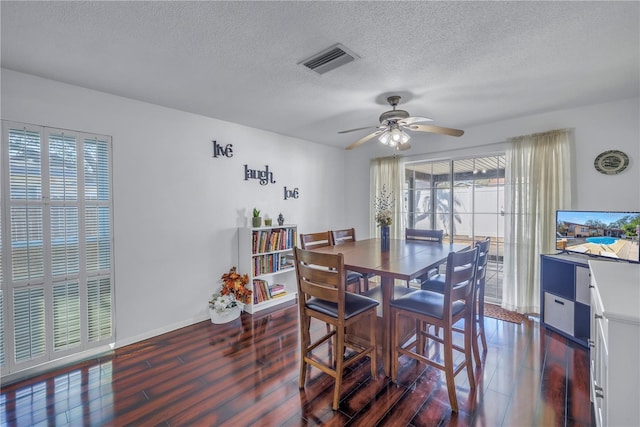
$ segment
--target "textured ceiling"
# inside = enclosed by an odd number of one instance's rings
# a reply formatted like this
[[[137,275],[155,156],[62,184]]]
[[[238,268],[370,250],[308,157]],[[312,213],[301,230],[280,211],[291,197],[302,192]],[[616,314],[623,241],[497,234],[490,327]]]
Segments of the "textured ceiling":
[[[1,67],[334,146],[345,147],[369,132],[365,130],[339,135],[340,130],[377,125],[380,113],[389,109],[385,99],[388,94],[401,94],[400,107],[414,115],[431,117],[436,125],[464,129],[477,125],[541,112],[640,96],[640,2],[628,2],[304,2],[23,2],[1,1]],[[361,58],[320,76],[296,64],[338,42]],[[432,134],[413,134],[412,142],[433,138]]]

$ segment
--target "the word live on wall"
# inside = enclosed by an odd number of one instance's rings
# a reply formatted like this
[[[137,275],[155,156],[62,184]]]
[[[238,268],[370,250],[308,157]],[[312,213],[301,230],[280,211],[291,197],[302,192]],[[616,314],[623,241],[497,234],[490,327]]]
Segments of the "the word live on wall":
[[[260,185],[264,186],[270,184],[274,184],[276,183],[273,172],[269,170],[269,166],[265,165],[264,169],[251,169],[247,164],[243,165],[244,171],[244,181],[253,180],[258,180]],[[228,144],[224,145],[218,144],[216,140],[213,140],[213,158],[229,158],[233,157],[234,153],[232,144]],[[291,198],[298,199],[300,195],[298,187],[291,189],[284,185],[283,190],[283,197],[285,201]]]

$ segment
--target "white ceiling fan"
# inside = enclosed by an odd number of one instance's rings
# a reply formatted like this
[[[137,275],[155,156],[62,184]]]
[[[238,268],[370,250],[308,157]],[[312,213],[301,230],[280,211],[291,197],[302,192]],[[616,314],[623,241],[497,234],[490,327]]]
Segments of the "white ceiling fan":
[[[436,133],[459,137],[465,133],[461,130],[426,124],[416,124],[433,121],[429,118],[416,116],[410,116],[408,112],[404,110],[395,110],[401,98],[402,97],[395,95],[387,97],[387,102],[391,105],[393,109],[382,113],[379,118],[380,125],[376,126],[371,126],[347,130],[338,132],[339,133],[346,133],[365,129],[376,128],[377,130],[350,145],[345,149],[350,150],[377,136],[380,142],[401,151],[408,150],[411,146],[409,143],[410,136],[405,130]]]

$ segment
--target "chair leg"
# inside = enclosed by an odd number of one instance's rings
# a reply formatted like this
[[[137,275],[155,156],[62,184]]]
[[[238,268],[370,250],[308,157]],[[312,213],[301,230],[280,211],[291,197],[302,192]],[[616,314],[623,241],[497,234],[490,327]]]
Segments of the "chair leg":
[[[369,290],[369,283],[368,276],[366,275],[363,276],[363,280],[364,290],[365,292]]]
[[[307,365],[305,358],[307,355],[307,350],[310,344],[310,334],[309,334],[311,318],[302,314],[303,317],[300,319],[301,327],[301,358],[300,365],[299,388],[303,390],[306,379]]]
[[[475,345],[475,349],[477,350],[477,337],[474,332],[476,323],[474,314],[470,312],[470,315],[467,315],[465,319],[464,342],[464,346],[465,360],[469,382],[471,391],[475,388],[475,380],[473,370],[473,358],[472,343],[476,344]],[[467,325],[474,325],[470,328],[468,328]],[[478,353],[476,353],[477,358],[479,359]]]
[[[484,327],[484,298],[485,282],[484,284],[485,279],[481,279],[480,290],[478,298],[478,307],[477,320],[479,324],[479,332],[482,340],[483,352],[488,350],[486,338]]]
[[[473,356],[475,357],[476,366],[481,366],[481,360],[477,336],[478,338],[478,324],[476,321],[476,305],[474,304],[473,308],[473,312],[471,318],[472,320],[468,326],[465,319],[465,352],[466,350],[466,341],[467,329],[471,329],[470,334],[472,338],[471,342],[470,342],[472,349]]]
[[[371,367],[371,371],[372,379],[376,380],[378,370],[377,357],[376,336],[376,332],[377,314],[376,310],[372,310],[370,316],[370,344],[373,349],[370,355]]]
[[[446,327],[443,327],[444,343],[444,363],[446,378],[448,393],[452,412],[457,413],[458,411],[458,406],[455,383],[454,372],[453,347],[452,337],[453,331],[450,324]]]
[[[335,383],[333,401],[333,410],[337,410],[339,405],[340,394],[340,390],[342,382],[344,360],[344,356],[345,348],[344,341],[345,337],[344,336],[345,332],[343,327],[338,327],[336,331],[336,350]]]
[[[399,336],[399,312],[391,308],[391,330],[390,343],[392,351],[391,360],[391,364],[390,373],[392,382],[396,382],[397,378],[398,370],[398,362],[399,354],[398,349],[403,343],[398,342]]]

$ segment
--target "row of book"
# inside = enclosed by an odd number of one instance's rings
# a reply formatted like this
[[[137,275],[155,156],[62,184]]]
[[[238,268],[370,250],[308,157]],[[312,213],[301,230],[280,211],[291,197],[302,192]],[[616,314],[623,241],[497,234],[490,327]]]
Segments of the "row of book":
[[[292,255],[284,253],[274,253],[271,254],[253,257],[252,276],[259,276],[257,275],[272,273],[286,269],[289,269],[294,267]]]
[[[252,233],[252,252],[253,254],[277,251],[293,248],[296,244],[297,232],[296,228],[280,228],[282,229],[258,230],[254,230]]]
[[[284,296],[287,292],[284,284],[275,284],[270,287],[266,280],[258,279],[253,279],[253,292],[254,304],[256,304],[272,299]]]

